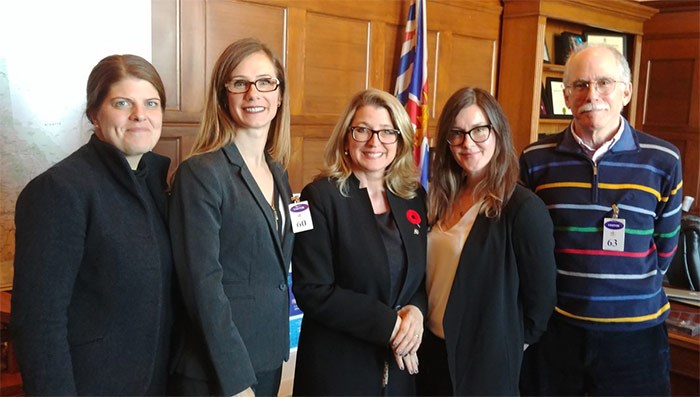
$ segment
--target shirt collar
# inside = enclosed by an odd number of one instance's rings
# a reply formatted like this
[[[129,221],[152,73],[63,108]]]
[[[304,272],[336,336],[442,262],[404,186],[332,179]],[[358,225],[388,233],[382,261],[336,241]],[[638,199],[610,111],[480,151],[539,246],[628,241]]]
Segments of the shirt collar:
[[[576,134],[575,129],[575,123],[572,122],[570,130],[572,135],[574,139],[588,156],[592,158],[593,161],[596,161],[611,149],[620,139],[625,129],[625,123],[622,116],[620,114],[620,122],[618,130],[612,138],[605,142],[597,149],[593,148],[588,145]]]

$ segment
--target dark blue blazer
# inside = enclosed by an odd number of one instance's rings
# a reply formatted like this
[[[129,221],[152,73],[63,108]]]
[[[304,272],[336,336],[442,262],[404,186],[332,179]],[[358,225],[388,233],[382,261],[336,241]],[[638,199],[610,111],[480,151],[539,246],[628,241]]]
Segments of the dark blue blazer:
[[[222,395],[233,395],[256,383],[256,373],[278,368],[289,356],[289,292],[287,283],[292,251],[293,237],[286,214],[282,239],[277,229],[273,212],[254,179],[235,144],[230,144],[219,150],[191,157],[180,165],[175,178],[171,197],[170,226],[176,271],[187,315],[181,324],[173,364],[175,372],[188,378],[218,384]],[[273,162],[268,156],[267,161],[272,172],[276,188],[285,205],[277,211],[286,211],[291,199],[291,191],[286,173],[280,164]]]
[[[121,152],[93,135],[87,144],[30,182],[18,198],[16,212],[16,245],[11,324],[25,391],[28,395],[137,395],[165,393],[169,339],[171,328],[171,253],[165,220],[166,210],[166,175],[170,160],[153,153],[143,154],[138,173],[144,178],[140,183]]]

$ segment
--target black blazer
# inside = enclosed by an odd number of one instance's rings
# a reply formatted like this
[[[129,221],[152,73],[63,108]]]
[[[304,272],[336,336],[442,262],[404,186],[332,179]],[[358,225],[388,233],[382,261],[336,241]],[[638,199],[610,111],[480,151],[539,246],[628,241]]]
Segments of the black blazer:
[[[16,212],[16,244],[11,324],[25,392],[30,395],[136,395],[165,393],[169,339],[171,328],[171,255],[166,222],[166,174],[170,160],[153,153],[144,154],[139,167],[146,183],[139,182],[120,151],[93,135],[87,144],[30,182],[18,198]]]
[[[334,180],[320,179],[306,186],[300,198],[309,202],[314,229],[297,234],[293,259],[293,289],[298,305],[304,313],[297,356],[294,385],[294,395],[380,395],[384,362],[388,362],[392,368],[388,386],[405,387],[414,380],[404,371],[398,371],[388,344],[396,319],[396,311],[401,305],[414,304],[425,314],[427,303],[424,285],[427,225],[423,188],[415,199],[404,200],[387,191],[388,200],[403,241],[408,265],[406,277],[396,303],[389,302],[390,286],[388,258],[367,191],[359,188],[359,181],[352,175],[348,181],[349,197],[342,196]],[[408,210],[414,210],[420,217],[420,225],[413,225],[407,217]]]
[[[278,368],[289,356],[289,294],[287,281],[294,239],[288,220],[284,223],[284,238],[280,239],[272,210],[252,176],[235,144],[230,144],[219,150],[195,156],[182,163],[178,168],[171,197],[170,226],[176,270],[187,315],[183,320],[173,365],[176,372],[189,378],[218,383],[223,395],[233,395],[256,383],[255,373]],[[285,214],[291,199],[291,191],[286,174],[280,164],[273,162],[268,156],[267,160],[278,192],[284,203]]]
[[[519,395],[518,384],[524,345],[535,343],[546,329],[547,323],[556,303],[553,225],[544,203],[531,191],[518,185],[498,220],[479,214],[465,243],[451,289],[443,321],[449,368],[455,395]]]

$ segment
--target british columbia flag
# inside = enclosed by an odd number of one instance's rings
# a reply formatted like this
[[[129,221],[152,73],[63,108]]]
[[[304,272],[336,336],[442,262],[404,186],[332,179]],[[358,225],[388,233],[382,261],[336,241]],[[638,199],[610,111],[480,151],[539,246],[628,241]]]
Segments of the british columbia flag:
[[[405,107],[415,129],[414,142],[414,158],[419,168],[421,183],[427,191],[429,172],[429,135],[427,127],[428,118],[427,83],[427,33],[426,0],[410,0],[410,4],[401,53],[400,65],[396,82],[395,95]]]

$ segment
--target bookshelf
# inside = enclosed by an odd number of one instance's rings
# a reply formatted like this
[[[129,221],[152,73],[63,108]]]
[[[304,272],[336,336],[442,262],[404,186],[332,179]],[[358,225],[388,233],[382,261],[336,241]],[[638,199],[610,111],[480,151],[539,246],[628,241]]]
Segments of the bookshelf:
[[[530,142],[536,141],[539,133],[551,134],[563,130],[569,123],[570,119],[552,119],[539,117],[542,89],[548,77],[562,78],[564,66],[555,62],[555,37],[563,32],[569,32],[583,36],[586,32],[601,31],[624,35],[627,49],[627,57],[632,72],[633,98],[623,113],[630,122],[634,123],[636,112],[636,92],[634,88],[638,86],[643,23],[658,11],[632,0],[533,0],[529,1],[503,0],[504,4],[498,84],[498,99],[510,121],[515,148],[519,152]],[[549,53],[550,64],[544,61],[545,42]]]

